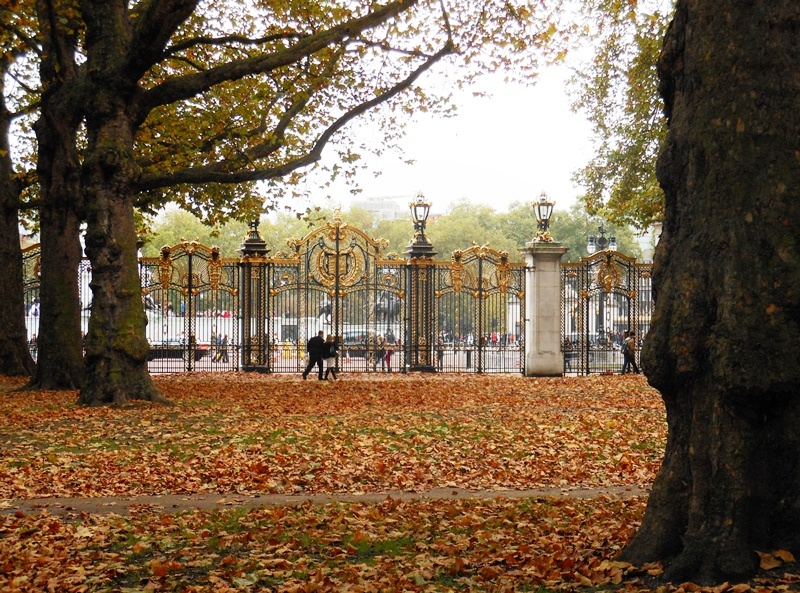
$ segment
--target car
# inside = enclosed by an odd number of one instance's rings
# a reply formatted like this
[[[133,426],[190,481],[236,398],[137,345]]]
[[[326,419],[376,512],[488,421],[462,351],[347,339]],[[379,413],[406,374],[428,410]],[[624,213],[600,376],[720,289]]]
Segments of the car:
[[[188,355],[187,346],[183,340],[175,339],[169,339],[157,344],[151,344],[147,359],[149,361],[166,358],[181,358],[185,359]],[[194,361],[199,361],[211,351],[209,345],[203,344],[194,344]]]

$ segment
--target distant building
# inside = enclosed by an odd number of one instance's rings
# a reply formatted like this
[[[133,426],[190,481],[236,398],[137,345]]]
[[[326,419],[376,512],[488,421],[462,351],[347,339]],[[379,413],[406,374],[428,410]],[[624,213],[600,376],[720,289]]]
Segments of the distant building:
[[[381,197],[362,200],[356,200],[351,202],[351,207],[361,209],[370,212],[374,217],[376,221],[402,219],[408,217],[408,207],[407,202],[413,201],[411,197]]]

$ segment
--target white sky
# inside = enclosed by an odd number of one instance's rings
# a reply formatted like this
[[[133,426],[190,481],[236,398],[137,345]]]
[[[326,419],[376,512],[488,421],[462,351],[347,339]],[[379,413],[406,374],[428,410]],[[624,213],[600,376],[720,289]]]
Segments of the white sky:
[[[556,202],[556,209],[568,208],[575,201],[581,190],[571,180],[573,173],[587,164],[591,156],[590,127],[584,116],[570,111],[566,88],[569,71],[564,67],[553,67],[541,72],[535,87],[507,86],[500,77],[487,79],[481,88],[492,89],[493,98],[475,98],[468,92],[459,102],[459,114],[452,118],[436,118],[422,114],[408,124],[406,137],[400,141],[406,157],[416,162],[407,166],[396,153],[370,158],[368,170],[359,173],[358,180],[363,191],[354,199],[345,185],[330,191],[334,204],[322,198],[306,204],[323,206],[340,205],[348,207],[353,200],[392,197],[403,206],[420,191],[432,204],[432,212],[444,213],[452,203],[465,197],[474,203],[488,204],[504,212],[513,201],[533,201],[543,191]],[[334,150],[326,150],[325,158],[334,158]],[[370,125],[361,123],[367,134]],[[313,175],[307,183],[313,188]],[[382,171],[382,175],[375,177],[374,171]],[[322,192],[310,190],[311,195]]]

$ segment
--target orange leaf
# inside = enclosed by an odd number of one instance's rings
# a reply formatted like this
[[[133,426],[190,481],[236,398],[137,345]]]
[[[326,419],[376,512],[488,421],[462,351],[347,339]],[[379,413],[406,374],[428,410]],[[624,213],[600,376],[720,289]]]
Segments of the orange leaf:
[[[783,564],[783,561],[769,553],[761,552],[756,551],[760,558],[760,568],[764,570],[770,570],[778,567]]]
[[[165,576],[168,572],[168,568],[166,564],[161,562],[157,560],[152,560],[150,565],[153,575],[157,577],[161,577]]]

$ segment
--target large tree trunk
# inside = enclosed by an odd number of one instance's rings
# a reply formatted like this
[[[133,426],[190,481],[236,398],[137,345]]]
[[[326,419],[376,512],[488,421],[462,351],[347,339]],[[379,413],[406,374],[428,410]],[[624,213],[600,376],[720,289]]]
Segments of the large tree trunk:
[[[77,389],[82,386],[84,378],[81,326],[81,306],[78,282],[78,270],[83,255],[79,239],[79,218],[75,211],[76,205],[69,201],[77,195],[77,162],[62,152],[63,147],[54,147],[42,143],[40,134],[39,168],[43,194],[40,211],[41,241],[40,325],[37,343],[38,353],[35,375],[27,388],[48,390]]]
[[[0,80],[0,276],[3,280],[0,284],[0,374],[16,376],[29,376],[33,372],[34,364],[29,350],[25,322],[25,308],[23,290],[23,261],[19,237],[18,203],[21,187],[12,178],[12,167],[9,143],[9,113],[5,108],[3,96],[3,80]],[[0,70],[0,78],[4,74]]]
[[[0,187],[0,278],[4,279],[0,284],[0,374],[14,376],[30,376],[34,369],[34,363],[28,346],[27,333],[25,322],[25,307],[22,289],[23,283],[23,263],[19,239],[17,209],[8,205],[4,187]]]
[[[667,579],[709,582],[746,578],[759,566],[756,550],[788,549],[800,554],[800,268],[800,52],[800,5],[794,0],[680,0],[658,64],[669,123],[668,137],[659,159],[658,174],[666,193],[666,226],[657,250],[654,277],[656,304],[652,328],[643,346],[643,366],[650,382],[661,391],[666,404],[669,433],[664,464],[656,480],[641,529],[621,556],[635,564],[664,559]]]
[[[98,90],[99,105],[92,111],[95,115],[88,119],[89,145],[84,165],[83,180],[87,219],[86,250],[92,266],[92,311],[86,343],[86,364],[87,382],[80,394],[79,403],[83,405],[123,405],[132,400],[166,401],[152,382],[147,365],[148,344],[145,331],[147,320],[143,305],[137,255],[137,246],[131,185],[135,170],[132,153],[132,126],[122,110],[113,110],[111,115],[101,108],[115,103],[114,97]]]
[[[124,2],[96,2],[84,4],[84,17],[87,23],[87,49],[89,68],[87,116],[86,120],[88,143],[83,167],[82,180],[86,210],[86,252],[92,267],[92,311],[86,343],[86,384],[81,391],[78,403],[84,405],[123,405],[132,400],[166,401],[152,381],[147,366],[148,343],[145,330],[147,322],[142,299],[137,256],[137,239],[135,230],[132,186],[139,172],[133,157],[134,132],[138,124],[133,115],[139,75],[126,62],[125,42],[131,42],[125,28],[130,26]]]
[[[35,126],[38,146],[37,167],[41,195],[40,218],[41,267],[40,306],[40,326],[37,340],[38,352],[35,374],[27,388],[48,390],[77,389],[83,384],[83,358],[81,334],[81,306],[78,282],[78,271],[82,256],[80,241],[80,160],[75,138],[81,119],[80,102],[74,82],[73,58],[75,51],[73,38],[57,28],[58,17],[51,12],[55,7],[46,3],[36,3],[43,42],[40,75],[45,90],[41,98],[41,115]]]
[[[126,174],[117,169],[119,154],[111,148],[112,142],[95,150],[86,164],[87,198],[87,251],[92,267],[92,281],[93,301],[86,346],[86,362],[87,382],[80,394],[79,403],[83,405],[123,405],[132,400],[166,401],[152,382],[147,365],[148,344],[145,333],[147,320],[142,302],[131,191],[102,178],[112,170],[111,178]]]

